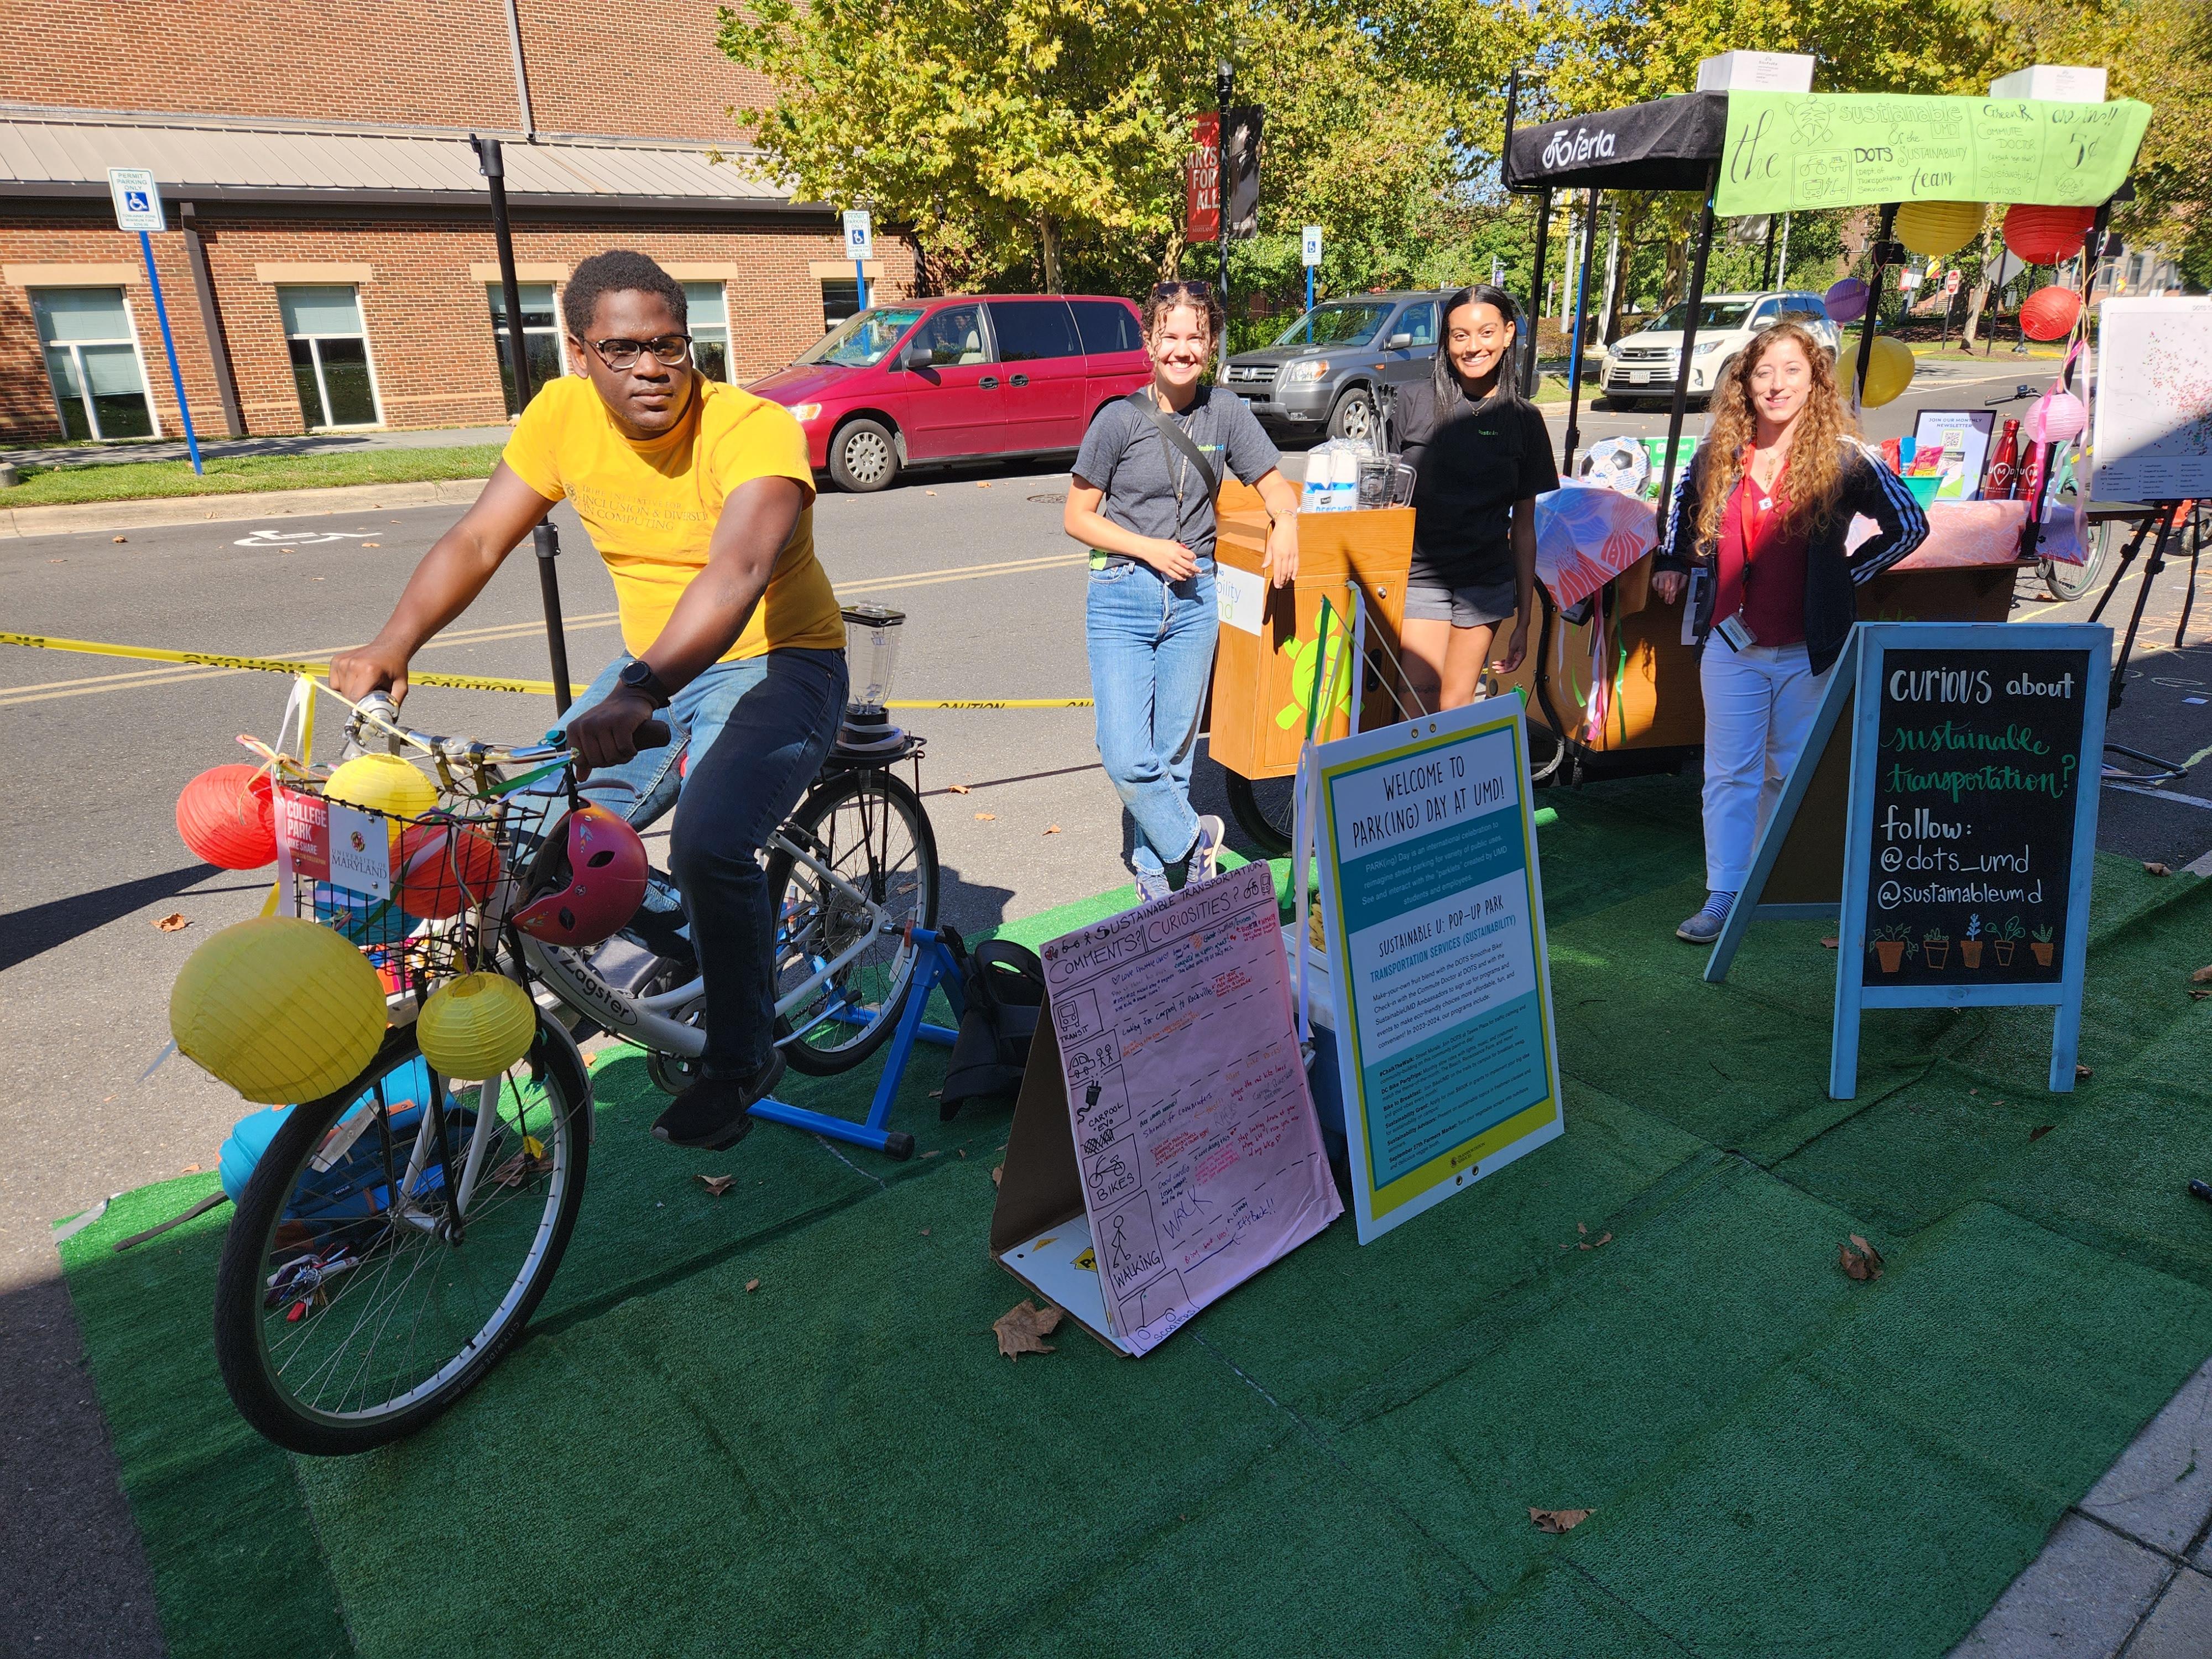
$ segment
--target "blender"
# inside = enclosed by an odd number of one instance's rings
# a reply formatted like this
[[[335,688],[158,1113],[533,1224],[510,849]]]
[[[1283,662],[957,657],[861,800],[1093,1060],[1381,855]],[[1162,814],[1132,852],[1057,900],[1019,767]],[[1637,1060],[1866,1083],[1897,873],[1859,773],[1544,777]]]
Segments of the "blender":
[[[843,605],[851,692],[837,740],[837,748],[848,753],[878,754],[897,750],[906,743],[905,732],[889,720],[886,702],[899,651],[904,612],[877,603]]]

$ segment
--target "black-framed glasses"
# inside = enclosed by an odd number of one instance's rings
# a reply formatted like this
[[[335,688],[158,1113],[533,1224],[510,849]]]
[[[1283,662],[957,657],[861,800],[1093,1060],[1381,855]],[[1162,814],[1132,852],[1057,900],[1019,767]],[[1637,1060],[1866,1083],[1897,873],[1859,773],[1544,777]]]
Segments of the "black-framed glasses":
[[[686,333],[672,333],[643,342],[623,338],[611,338],[587,343],[609,368],[619,371],[632,368],[641,356],[649,353],[660,363],[672,368],[684,363],[690,358],[692,337]]]
[[[1177,280],[1163,282],[1158,284],[1152,291],[1153,297],[1161,300],[1170,300],[1188,295],[1201,301],[1210,297],[1212,283],[1206,280]]]

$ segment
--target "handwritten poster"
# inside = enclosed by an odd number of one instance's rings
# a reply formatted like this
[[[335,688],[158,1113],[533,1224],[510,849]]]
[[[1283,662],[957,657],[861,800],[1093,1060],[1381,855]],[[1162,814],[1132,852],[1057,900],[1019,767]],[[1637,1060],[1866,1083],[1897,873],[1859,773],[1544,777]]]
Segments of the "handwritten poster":
[[[2118,191],[2133,161],[2151,115],[2151,106],[2127,99],[2092,105],[2014,99],[1862,94],[1794,94],[1731,91],[1715,212],[1725,217],[1927,199],[2074,206],[2100,205]]]
[[[1338,1052],[1358,1228],[1363,1243],[1564,1132],[1521,700],[1510,696],[1322,746],[1316,754],[1323,912],[1337,998]]]
[[[1343,1211],[1325,1157],[1294,1023],[1271,868],[1258,863],[1046,943],[1042,952],[1094,1266],[1111,1337],[1132,1354],[1148,1352],[1204,1307],[1318,1233]]]
[[[2212,297],[2110,299],[2100,304],[2093,441],[2094,498],[2104,501],[2168,501],[2212,495]]]

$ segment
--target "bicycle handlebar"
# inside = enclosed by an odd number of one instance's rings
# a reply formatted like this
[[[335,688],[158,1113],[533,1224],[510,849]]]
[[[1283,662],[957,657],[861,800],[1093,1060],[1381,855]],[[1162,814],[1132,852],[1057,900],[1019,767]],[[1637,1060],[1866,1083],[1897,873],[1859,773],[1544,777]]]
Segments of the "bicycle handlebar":
[[[363,727],[374,728],[449,760],[496,764],[530,765],[578,757],[575,750],[557,742],[521,746],[488,745],[475,740],[422,732],[402,726],[397,720],[398,706],[387,694],[379,690],[362,698],[348,726],[349,733],[358,740]],[[641,749],[662,748],[672,740],[672,731],[665,722],[650,719],[639,725],[634,738]]]

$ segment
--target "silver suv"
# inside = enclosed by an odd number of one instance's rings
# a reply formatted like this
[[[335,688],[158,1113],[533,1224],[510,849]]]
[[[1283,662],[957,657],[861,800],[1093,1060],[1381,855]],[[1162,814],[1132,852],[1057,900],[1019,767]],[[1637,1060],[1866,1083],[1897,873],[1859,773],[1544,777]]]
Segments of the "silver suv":
[[[1441,291],[1393,291],[1358,295],[1328,301],[1300,316],[1267,348],[1237,354],[1230,358],[1222,384],[1242,397],[1273,434],[1365,438],[1376,432],[1379,411],[1399,386],[1428,377],[1437,345]]]
[[[1694,404],[1708,401],[1727,368],[1757,332],[1785,320],[1802,325],[1820,340],[1833,362],[1838,348],[1840,331],[1827,317],[1822,295],[1812,292],[1769,292],[1705,295],[1701,304],[1689,380],[1689,401]],[[1646,399],[1671,399],[1676,380],[1687,305],[1678,303],[1637,332],[1617,341],[1606,356],[1601,384],[1605,394],[1615,408],[1632,408]]]

